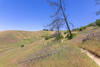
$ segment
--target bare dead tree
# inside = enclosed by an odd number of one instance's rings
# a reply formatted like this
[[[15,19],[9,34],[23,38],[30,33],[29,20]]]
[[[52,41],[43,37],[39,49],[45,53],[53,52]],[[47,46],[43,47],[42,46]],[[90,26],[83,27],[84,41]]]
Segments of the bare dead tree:
[[[97,8],[99,5],[100,7],[100,0],[95,0]],[[100,15],[100,10],[98,10],[97,12],[96,10],[96,15]]]
[[[57,16],[53,21],[53,22],[48,25],[47,26],[51,29],[56,30],[56,34],[55,32],[56,36],[57,41],[58,40],[61,34],[60,30],[64,24],[63,18],[61,18]]]
[[[100,5],[100,0],[95,0],[96,4],[96,5]]]
[[[70,29],[67,17],[65,11],[64,0],[60,0],[54,1],[47,0],[48,3],[52,6],[58,7],[57,8],[57,9],[55,13],[52,17],[54,17],[54,18],[58,16],[60,16],[62,18],[63,16],[63,21],[64,21],[69,32],[70,37],[72,37],[72,33]],[[61,23],[61,22],[60,21],[60,23]]]

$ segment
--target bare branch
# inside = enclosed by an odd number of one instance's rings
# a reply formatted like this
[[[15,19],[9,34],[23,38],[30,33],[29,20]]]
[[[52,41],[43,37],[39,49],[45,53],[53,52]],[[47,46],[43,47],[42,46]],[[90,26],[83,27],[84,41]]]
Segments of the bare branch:
[[[95,0],[96,4],[96,5],[100,5],[100,0]],[[96,15],[100,15],[100,10],[98,11],[96,11]]]
[[[53,2],[49,0],[47,0],[47,4],[48,2],[50,6],[58,6],[59,4],[57,2]]]
[[[52,23],[47,26],[51,27],[52,29],[54,29],[52,28],[57,29],[58,33],[61,27],[62,25],[63,27],[63,22],[66,23],[67,28],[69,32],[70,37],[72,37],[72,35],[69,25],[65,11],[65,5],[63,0],[57,0],[60,2],[52,2],[49,0],[47,0],[50,5],[52,6],[56,6],[57,8],[57,9],[56,13],[52,16],[50,16],[55,18]],[[64,19],[61,18],[62,16],[63,18]],[[59,16],[60,16],[60,17],[59,18]]]
[[[95,0],[96,4],[96,5],[100,5],[100,0]]]
[[[98,11],[97,10],[96,15],[100,15],[100,11]]]
[[[59,13],[61,9],[60,6],[52,17],[51,15],[51,18],[54,17],[59,14]]]

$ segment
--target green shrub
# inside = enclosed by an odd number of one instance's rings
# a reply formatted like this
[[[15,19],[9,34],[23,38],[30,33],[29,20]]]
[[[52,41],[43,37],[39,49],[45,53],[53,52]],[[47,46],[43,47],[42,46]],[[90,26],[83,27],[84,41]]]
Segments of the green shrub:
[[[52,37],[48,34],[44,34],[46,35],[40,36],[42,37],[46,40],[48,40]]]
[[[64,38],[64,36],[60,34],[58,36],[57,33],[56,33],[52,35],[49,35],[41,36],[45,38],[45,40],[48,40],[52,38],[56,38],[56,40],[60,40]]]
[[[56,39],[59,40],[63,39],[65,37],[61,34],[58,36],[56,36]]]
[[[72,33],[72,34],[74,38],[77,34],[76,33]]]
[[[65,34],[69,33],[67,32],[67,31],[63,33]]]
[[[21,48],[25,47],[23,46],[25,45],[21,45]]]
[[[79,31],[82,31],[86,29],[86,26],[82,27],[81,28],[80,26]]]
[[[47,29],[43,29],[43,31],[50,31]]]
[[[100,20],[96,20],[96,25],[100,27]]]
[[[52,37],[49,36],[45,36],[45,40],[48,40]]]
[[[94,26],[95,23],[91,23],[87,25],[87,27]]]
[[[69,34],[65,37],[69,40],[70,40],[74,37],[72,36],[70,36]]]
[[[68,38],[66,39],[70,40],[77,35],[74,33],[73,32],[71,37],[69,34],[64,38]]]

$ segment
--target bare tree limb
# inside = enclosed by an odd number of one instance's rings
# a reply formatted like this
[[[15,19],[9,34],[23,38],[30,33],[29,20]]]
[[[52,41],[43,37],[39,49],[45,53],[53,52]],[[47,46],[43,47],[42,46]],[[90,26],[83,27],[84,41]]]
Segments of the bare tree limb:
[[[64,16],[63,17],[64,19],[63,20],[66,24],[67,28],[69,32],[69,34],[72,38],[72,35],[69,25],[66,14],[65,13],[65,6],[63,5],[65,5],[63,0],[58,0],[58,2],[53,2],[55,1],[52,2],[49,0],[46,1],[52,6],[56,6],[57,7],[57,11],[56,12],[52,17],[56,17],[55,19],[51,24],[54,28],[55,25],[52,23],[56,22],[54,23],[58,22],[57,23],[62,23],[61,20],[61,18],[57,18],[61,13],[63,15],[61,16],[60,17]],[[59,20],[58,21],[58,19],[59,19]],[[56,24],[56,25],[57,25],[58,24]]]

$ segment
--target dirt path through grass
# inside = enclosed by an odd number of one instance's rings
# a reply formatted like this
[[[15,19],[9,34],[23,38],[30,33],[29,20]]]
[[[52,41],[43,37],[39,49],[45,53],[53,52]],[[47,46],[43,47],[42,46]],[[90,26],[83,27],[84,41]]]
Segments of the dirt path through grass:
[[[88,51],[84,49],[81,49],[82,52],[86,54],[93,60],[100,66],[100,58],[97,57]]]

